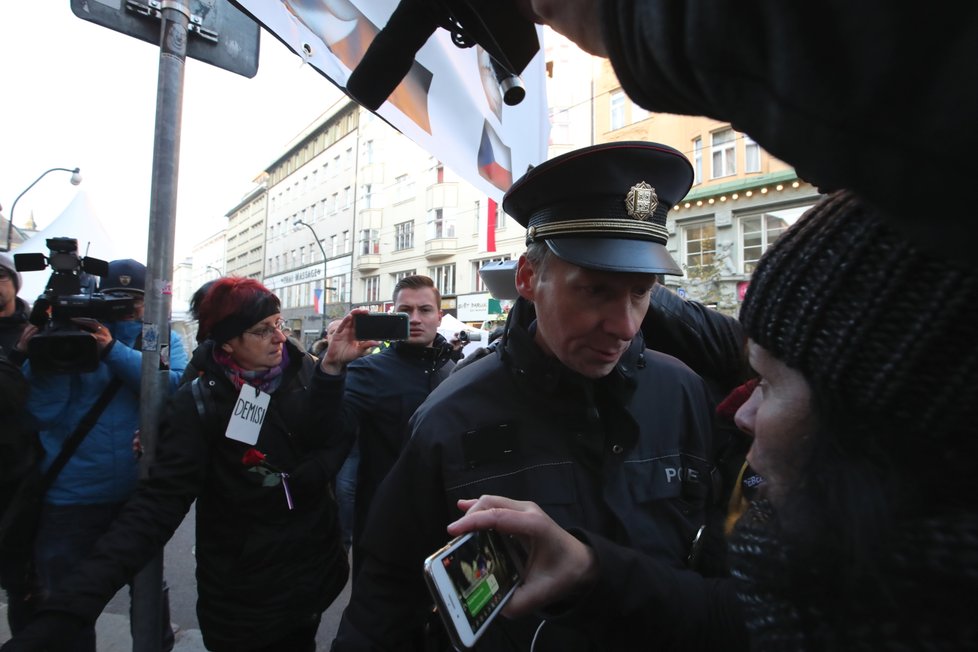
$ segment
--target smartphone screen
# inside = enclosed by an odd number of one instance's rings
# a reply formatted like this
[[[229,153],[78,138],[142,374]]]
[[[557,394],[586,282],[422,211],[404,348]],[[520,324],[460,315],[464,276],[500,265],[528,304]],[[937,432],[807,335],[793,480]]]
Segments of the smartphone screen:
[[[509,544],[496,531],[488,530],[468,534],[458,538],[430,557],[425,564],[426,578],[439,606],[444,621],[455,644],[462,647],[471,647],[482,634],[518,585],[520,580],[520,563]]]
[[[380,341],[405,340],[409,338],[409,319],[407,313],[356,313],[354,317],[354,335],[359,340],[376,340]]]

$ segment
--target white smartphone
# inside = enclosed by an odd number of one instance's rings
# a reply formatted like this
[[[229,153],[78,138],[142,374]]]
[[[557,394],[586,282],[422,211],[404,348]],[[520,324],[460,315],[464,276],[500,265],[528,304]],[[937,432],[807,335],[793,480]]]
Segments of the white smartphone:
[[[452,641],[457,649],[471,649],[511,596],[521,581],[522,559],[514,540],[493,530],[470,532],[457,538],[425,560],[424,575]]]

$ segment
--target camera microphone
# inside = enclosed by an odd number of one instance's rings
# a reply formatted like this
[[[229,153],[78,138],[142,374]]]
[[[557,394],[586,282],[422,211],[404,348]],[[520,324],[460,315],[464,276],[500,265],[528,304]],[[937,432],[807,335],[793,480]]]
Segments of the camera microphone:
[[[355,100],[370,110],[378,109],[402,81],[414,64],[415,54],[427,41],[439,25],[423,0],[401,0],[390,17],[386,25],[374,38],[361,60],[348,78],[346,89]]]
[[[376,35],[347,81],[346,91],[354,100],[373,111],[382,105],[410,71],[415,62],[415,56],[439,26],[450,32],[453,43],[461,49],[480,45],[492,59],[494,73],[507,105],[513,105],[520,102],[526,94],[519,76],[540,49],[534,24],[522,15],[515,0],[400,0],[384,27]]]

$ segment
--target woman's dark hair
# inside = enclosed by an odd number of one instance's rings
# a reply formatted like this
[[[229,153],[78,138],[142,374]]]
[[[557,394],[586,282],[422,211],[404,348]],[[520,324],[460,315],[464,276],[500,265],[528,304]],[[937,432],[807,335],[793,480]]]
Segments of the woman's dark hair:
[[[271,315],[279,312],[280,304],[278,298],[259,282],[251,278],[225,277],[214,281],[201,302],[198,310],[199,332],[205,333],[207,337],[221,343],[238,336],[247,329]]]
[[[199,343],[207,339],[208,333],[204,331],[200,327],[200,310],[201,304],[206,294],[216,281],[210,280],[201,285],[193,294],[189,302],[189,312],[193,320],[198,322],[198,327],[196,337],[197,342]]]

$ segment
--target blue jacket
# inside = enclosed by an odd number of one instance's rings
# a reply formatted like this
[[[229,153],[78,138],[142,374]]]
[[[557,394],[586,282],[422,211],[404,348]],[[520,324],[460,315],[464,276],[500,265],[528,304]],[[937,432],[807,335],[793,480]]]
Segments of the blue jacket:
[[[43,468],[47,469],[53,462],[63,444],[115,375],[122,381],[122,385],[46,494],[46,502],[59,505],[113,503],[125,501],[135,487],[138,477],[138,463],[133,452],[133,436],[139,425],[139,395],[141,380],[142,354],[132,348],[142,328],[140,321],[121,321],[106,323],[116,340],[95,371],[86,373],[32,375],[29,359],[22,368],[31,385],[26,409],[34,419],[45,452]],[[187,355],[178,335],[171,332],[169,387],[171,392],[176,388],[187,361]]]

